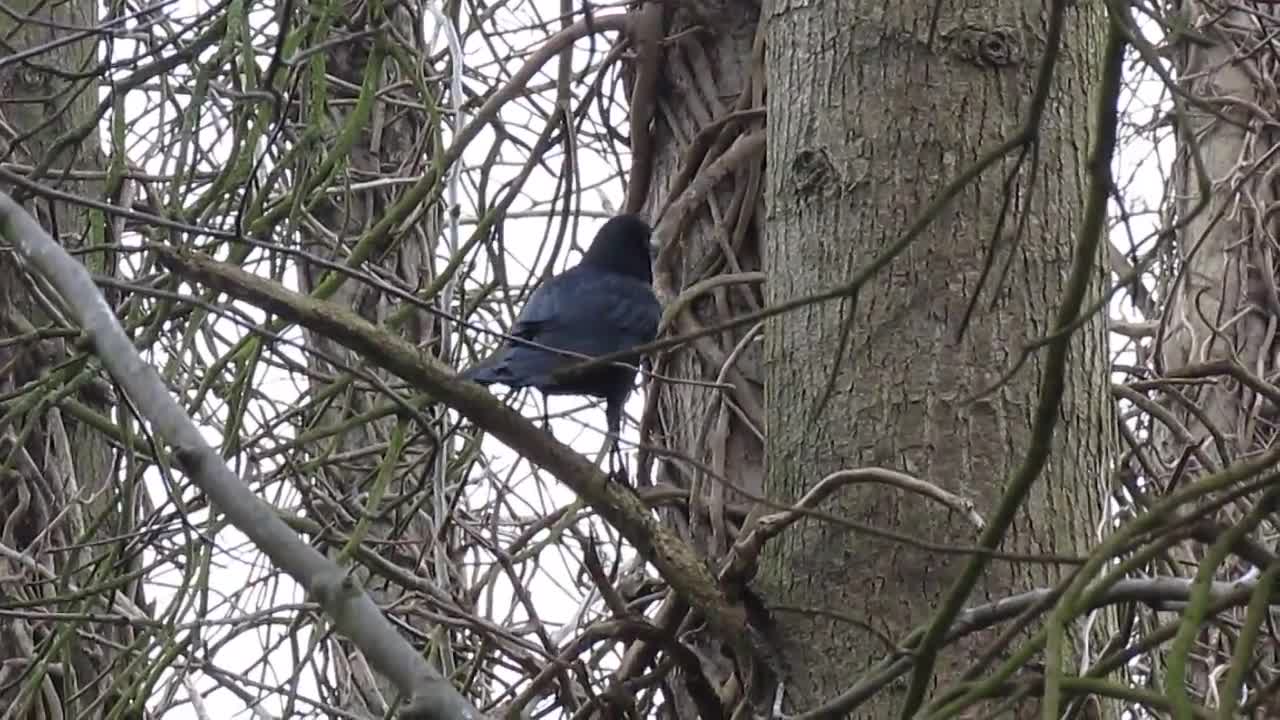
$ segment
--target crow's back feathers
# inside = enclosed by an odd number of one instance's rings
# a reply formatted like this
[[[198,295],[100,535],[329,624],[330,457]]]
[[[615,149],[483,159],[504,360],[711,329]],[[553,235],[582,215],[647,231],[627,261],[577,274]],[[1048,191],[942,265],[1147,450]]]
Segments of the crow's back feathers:
[[[483,384],[500,383],[514,388],[534,387],[549,395],[574,394],[606,398],[609,430],[616,433],[620,430],[621,407],[635,382],[635,369],[609,364],[555,380],[554,372],[585,361],[582,356],[597,357],[623,351],[650,342],[655,339],[662,310],[653,293],[648,224],[634,215],[620,215],[607,221],[578,265],[554,277],[535,290],[508,333],[540,345],[576,353],[569,355],[507,340],[492,358],[463,373],[463,377]],[[635,365],[639,358],[625,358],[626,364]]]
[[[627,391],[634,380],[634,371],[614,366],[604,366],[558,383],[551,378],[554,371],[584,362],[586,358],[603,356],[650,342],[655,336],[662,311],[648,285],[633,278],[598,272],[588,266],[580,265],[551,279],[533,293],[507,334],[569,353],[559,353],[508,340],[493,358],[463,376],[484,383],[500,383],[513,387],[536,387],[548,394],[578,394],[606,397],[617,394],[622,390],[601,386],[610,384],[609,377],[598,377],[603,370],[629,372]],[[634,365],[637,358],[627,358],[623,361]]]

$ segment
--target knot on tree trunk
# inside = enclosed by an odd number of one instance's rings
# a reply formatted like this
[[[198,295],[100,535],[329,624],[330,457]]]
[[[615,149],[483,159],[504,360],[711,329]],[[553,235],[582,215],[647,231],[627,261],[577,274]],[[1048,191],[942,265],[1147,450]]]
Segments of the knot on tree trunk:
[[[1021,62],[1025,56],[1024,45],[1017,30],[1009,26],[987,27],[971,24],[957,29],[944,35],[948,47],[955,56],[965,61],[984,67],[997,67],[1010,65]]]

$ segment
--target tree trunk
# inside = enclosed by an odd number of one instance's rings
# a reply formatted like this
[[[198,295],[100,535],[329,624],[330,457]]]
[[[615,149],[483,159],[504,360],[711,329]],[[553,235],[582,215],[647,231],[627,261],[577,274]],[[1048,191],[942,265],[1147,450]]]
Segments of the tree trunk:
[[[1252,48],[1271,37],[1280,15],[1275,7],[1260,5],[1249,10],[1223,8],[1214,3],[1190,1],[1181,4],[1182,15],[1197,31],[1197,39],[1177,41],[1174,56],[1182,90],[1212,107],[1186,103],[1178,109],[1179,149],[1173,175],[1177,222],[1185,223],[1176,237],[1178,262],[1170,264],[1165,308],[1150,365],[1156,376],[1203,377],[1209,382],[1168,385],[1161,396],[1178,428],[1156,421],[1151,430],[1159,456],[1151,459],[1162,475],[1148,479],[1161,493],[1185,486],[1204,474],[1268,450],[1276,441],[1276,403],[1221,369],[1230,366],[1272,382],[1277,372],[1275,329],[1280,313],[1277,297],[1276,219],[1277,188],[1268,168],[1274,167],[1274,151],[1279,138],[1271,112],[1260,110],[1275,104],[1272,64],[1252,56]],[[1215,707],[1219,697],[1213,686],[1231,659],[1238,625],[1228,620],[1205,624],[1188,659],[1185,682],[1195,703]],[[1176,549],[1158,570],[1166,574],[1195,576],[1205,546],[1188,542]],[[1246,677],[1246,688],[1259,689],[1275,681],[1268,662],[1260,662]],[[1217,568],[1216,578],[1234,580],[1261,569],[1234,560]],[[1219,527],[1232,527],[1248,512],[1249,503],[1225,507],[1214,520]],[[1198,153],[1210,186],[1206,198],[1192,153]],[[1150,673],[1160,687],[1166,684],[1158,655]],[[1236,608],[1229,616],[1237,623],[1244,621],[1245,608]],[[1166,613],[1159,620],[1176,622],[1178,614]],[[1272,623],[1280,621],[1280,614],[1272,610]]]
[[[1091,101],[1103,16],[1098,6],[1080,2],[1068,10],[1064,40],[1039,138],[1037,175],[1023,167],[1013,188],[1013,214],[1000,223],[1006,194],[1000,181],[1015,168],[1013,154],[973,184],[935,218],[922,237],[851,301],[814,305],[771,321],[767,329],[769,496],[795,500],[827,473],[872,465],[902,471],[974,500],[980,513],[989,515],[1027,450],[1041,374],[1038,355],[994,392],[969,400],[994,385],[1026,344],[1044,336],[1063,288],[1081,214]],[[769,24],[769,220],[766,270],[770,305],[844,282],[896,240],[950,181],[1024,124],[1042,57],[1051,2],[1029,15],[1026,2],[991,0],[962,14],[944,8],[931,47],[927,35],[936,2],[885,3],[782,3]],[[838,694],[909,631],[929,618],[969,557],[888,541],[830,523],[808,520],[771,546],[761,574],[768,601],[791,609],[777,614],[788,660],[787,707],[809,710]],[[1053,454],[1006,539],[1005,551],[1082,555],[1098,526],[1106,491],[1112,428],[1104,322],[1098,317],[1076,332]],[[977,534],[963,517],[921,497],[885,485],[843,488],[823,509],[838,516],[943,546],[973,545]],[[992,562],[973,598],[983,601],[1054,583],[1061,574],[1053,564]],[[939,661],[937,683],[955,680],[991,638],[978,636],[949,648]],[[956,340],[967,305],[978,290],[984,262],[994,239],[1000,250],[967,330]],[[856,710],[855,717],[896,717],[902,694],[883,693]],[[817,421],[810,417],[834,371],[834,391]],[[838,358],[839,335],[846,324],[852,328],[848,352]],[[1097,299],[1105,278],[1100,263],[1090,303]],[[866,628],[817,611],[838,611]]]
[[[360,356],[329,338],[305,330],[315,411],[308,416],[310,426],[331,430],[308,451],[318,462],[318,472],[305,489],[309,510],[345,536],[353,530],[365,511],[372,513],[365,545],[410,573],[427,576],[434,585],[446,591],[452,588],[449,535],[435,536],[448,510],[436,503],[456,493],[456,486],[442,493],[442,482],[457,483],[458,475],[444,478],[448,458],[440,446],[442,433],[430,407],[415,414],[398,410],[385,389],[403,387],[396,377],[370,368]],[[337,160],[344,171],[326,185],[344,191],[319,198],[314,213],[324,231],[303,230],[304,251],[339,264],[346,262],[355,240],[381,219],[401,195],[402,185],[350,188],[379,178],[420,174],[432,161],[423,151],[436,146],[429,112],[376,98],[348,155]],[[326,72],[345,82],[328,84],[330,101],[323,116],[305,120],[314,127],[328,128],[318,143],[329,162],[369,72],[378,72],[375,86],[379,95],[399,82],[402,94],[412,92],[389,52],[376,71],[372,62],[375,40],[353,38],[326,51]],[[407,293],[432,285],[432,255],[441,239],[441,205],[435,204],[360,268]],[[406,338],[438,353],[454,328],[434,324],[426,311],[411,309],[405,317],[395,317],[409,305],[362,279],[350,278],[328,299],[380,325],[395,323]],[[372,673],[351,644],[335,639],[338,703],[361,715],[383,716],[396,697],[394,688]],[[358,566],[356,575],[382,606],[396,609],[397,621],[410,628],[423,626],[420,600],[409,599],[403,588]],[[368,4],[353,3],[342,14],[342,33],[360,33],[371,23]],[[447,634],[429,637],[440,668],[447,677],[456,669]],[[303,291],[313,292],[330,267],[304,260],[299,266]],[[405,7],[394,8],[396,26],[406,30],[387,42],[418,36],[410,30],[416,20]],[[339,387],[332,401],[315,403],[314,399]],[[409,57],[421,57],[420,48],[404,48]],[[351,419],[373,412],[377,416],[352,424]],[[365,506],[379,496],[382,504]]]
[[[118,544],[94,540],[132,537],[132,514],[120,509],[136,506],[137,497],[109,489],[119,479],[106,438],[78,419],[76,408],[108,415],[113,404],[111,387],[85,361],[85,351],[61,339],[37,339],[37,333],[60,328],[59,318],[49,314],[48,287],[33,292],[35,280],[14,263],[12,251],[0,251],[0,398],[0,462],[0,543],[32,559],[39,569],[8,556],[0,557],[0,594],[12,608],[30,602],[31,619],[12,614],[0,620],[0,707],[12,718],[74,717],[97,718],[118,710],[122,718],[142,717],[139,705],[125,711],[116,706],[132,692],[132,679],[116,665],[135,637],[130,626],[38,619],[39,613],[119,613],[118,599],[140,602],[142,595],[137,583],[88,594],[73,603],[54,599],[137,568],[138,558],[121,558]],[[79,77],[96,61],[96,37],[65,43],[80,28],[97,26],[96,2],[18,3],[0,19],[7,50],[18,52],[47,45],[26,63],[8,62],[0,70],[6,161],[47,171],[28,176],[45,187],[87,198],[101,198],[104,183],[61,176],[62,169],[99,170],[101,166],[97,132],[61,146],[56,141],[93,117],[97,84]],[[47,230],[70,248],[117,241],[101,212],[38,195],[24,204]],[[113,274],[114,258],[100,252],[80,256],[94,273]],[[126,411],[112,419],[123,426],[131,422]],[[121,486],[141,491],[141,483],[128,482]]]
[[[639,48],[631,95],[631,114],[656,113],[649,138],[632,137],[632,154],[652,160],[652,175],[645,210],[659,225],[661,250],[655,265],[655,289],[666,307],[680,306],[665,333],[684,335],[763,307],[758,231],[763,217],[763,95],[755,48],[760,6],[749,0],[714,0],[697,5],[681,4],[653,27],[647,14],[632,42]],[[690,490],[688,507],[662,511],[665,520],[683,531],[715,567],[732,544],[748,497],[758,496],[763,487],[765,415],[759,325],[711,335],[656,356],[653,369],[655,376],[716,381],[720,387],[658,381],[650,383],[650,404],[657,410],[642,423],[645,441],[669,451],[654,459],[641,452],[641,483],[647,482],[649,462],[655,462],[654,481]],[[686,634],[685,640],[700,647],[713,683],[722,688],[736,688],[720,645],[710,638]],[[663,47],[654,88],[656,105],[644,89],[646,64],[657,43],[645,33],[677,37],[691,28],[701,29]],[[665,694],[677,718],[699,717],[681,683],[688,680],[678,670]],[[652,648],[641,642],[631,647],[619,675],[624,678],[641,672]],[[687,181],[690,170],[726,169],[722,180],[706,192]],[[658,615],[674,628],[685,621],[686,607],[672,596]],[[744,707],[740,691],[734,689],[723,705]],[[735,112],[739,120],[723,123],[714,132],[699,134]],[[662,13],[663,4],[647,4],[640,13]],[[629,198],[640,196],[636,188],[629,188]]]
[[[1037,356],[996,391],[969,402],[1013,364],[1022,345],[1044,336],[1066,280],[1075,230],[1080,223],[1091,117],[1089,91],[1097,76],[1102,13],[1086,3],[1073,5],[1041,132],[1034,180],[1025,166],[1012,186],[1014,215],[999,225],[1012,158],[997,164],[935,219],[923,237],[865,287],[856,302],[815,304],[766,322],[762,355],[743,329],[705,339],[658,361],[663,375],[729,382],[731,392],[691,384],[659,383],[654,440],[674,451],[656,477],[693,490],[689,511],[670,515],[716,562],[735,534],[744,497],[724,489],[723,481],[781,502],[794,502],[829,472],[875,465],[911,474],[971,499],[988,515],[1026,451],[1041,373]],[[686,187],[673,185],[698,132],[735,110],[758,108],[768,86],[768,170],[756,185],[762,161],[737,163],[681,232],[659,238],[676,244],[657,277],[668,302],[703,279],[757,269],[762,254],[768,306],[842,284],[894,241],[952,179],[1021,127],[1043,54],[1050,2],[1028,16],[1025,3],[997,0],[959,15],[944,7],[932,46],[928,37],[934,2],[775,3],[762,23],[764,58],[750,62],[759,11],[746,3],[711,3],[698,18],[678,9],[667,19],[666,36],[700,23],[708,32],[667,48],[654,133],[652,208],[677,207]],[[810,519],[787,531],[766,553],[757,586],[779,627],[786,713],[813,709],[841,692],[912,629],[927,620],[967,559]],[[1005,551],[1077,554],[1096,532],[1106,492],[1112,434],[1104,322],[1097,318],[1077,331],[1053,456],[1007,538]],[[843,488],[821,508],[838,517],[943,546],[974,545],[977,532],[962,516],[899,489],[876,485]],[[753,286],[737,280],[689,305],[672,331],[681,334],[764,304]],[[994,562],[973,598],[977,602],[1053,583],[1060,575],[1052,564]],[[954,680],[990,636],[951,646],[940,661],[938,683]],[[704,172],[745,144],[753,126],[748,118],[730,128],[705,159],[693,159]],[[975,292],[993,234],[999,243],[994,270],[966,332],[956,341],[963,312]],[[902,694],[887,692],[853,712],[857,718],[895,717]],[[699,654],[728,698],[732,667],[713,651]],[[684,691],[672,688],[677,717],[696,717]],[[835,371],[834,391],[817,421],[810,416]],[[837,359],[840,330],[851,322],[850,350]],[[1088,302],[1104,287],[1102,265]],[[767,427],[767,468],[758,434]],[[702,461],[701,471],[678,456]]]

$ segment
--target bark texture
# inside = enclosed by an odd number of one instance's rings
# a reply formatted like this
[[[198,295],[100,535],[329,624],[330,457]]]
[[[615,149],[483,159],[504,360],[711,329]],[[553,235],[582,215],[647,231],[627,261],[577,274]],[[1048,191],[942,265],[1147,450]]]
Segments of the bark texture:
[[[715,473],[756,494],[763,486],[763,380],[758,343],[744,342],[748,327],[702,339],[662,355],[658,371],[680,377],[720,380],[732,390],[656,382],[658,418],[655,430],[662,442],[683,456],[702,460]],[[763,209],[759,192],[763,174],[763,157],[758,157],[731,174],[691,213],[673,241],[678,246],[661,252],[655,287],[668,306],[678,298],[685,310],[672,318],[667,333],[690,334],[733,316],[762,308],[761,284],[737,281],[707,290],[689,290],[714,277],[760,270],[757,223]],[[672,183],[688,164],[688,151],[699,132],[738,108],[731,102],[750,90],[751,58],[759,11],[749,3],[730,0],[709,7],[704,20],[720,19],[714,30],[675,45],[664,58],[659,120],[654,125],[654,178],[649,207],[671,212]],[[695,489],[694,510],[670,518],[702,543],[712,557],[721,556],[730,537],[719,519],[725,503],[742,501],[722,484],[689,464],[677,460],[660,463],[657,480]],[[695,18],[677,12],[668,25],[667,35],[686,30]],[[738,136],[761,123],[725,133],[717,144],[723,153]],[[712,152],[699,164],[704,167],[719,159]]]
[[[713,0],[695,5],[646,4],[643,13],[661,13],[660,35],[680,40],[662,44],[653,97],[631,96],[631,113],[654,112],[649,145],[632,137],[632,152],[652,162],[652,181],[644,210],[659,224],[678,218],[674,232],[665,237],[655,270],[655,289],[668,311],[678,306],[664,332],[683,335],[763,307],[762,283],[750,277],[760,271],[759,230],[763,214],[763,78],[758,55],[753,58],[759,23],[759,4],[740,0]],[[654,481],[690,490],[689,506],[664,512],[664,519],[682,531],[715,567],[735,538],[746,498],[738,489],[757,497],[764,485],[764,401],[759,328],[746,327],[706,337],[657,356],[653,369],[658,376],[700,380],[700,384],[659,381],[650,384],[649,405],[656,410],[643,422],[644,441],[665,449],[655,462]],[[700,649],[705,671],[722,691],[725,712],[746,707],[721,644],[694,631],[683,639]],[[685,685],[690,680],[677,669],[666,694],[676,718],[700,717]],[[637,85],[641,85],[656,41],[638,37]],[[670,597],[660,618],[680,626],[686,607]],[[688,182],[691,175],[715,175],[720,179],[708,186]],[[641,452],[641,483],[649,477],[647,453]],[[629,651],[628,662],[643,656],[643,642]],[[735,113],[741,121],[724,122]]]
[[[970,404],[965,399],[996,382],[1024,344],[1045,335],[1065,282],[1082,203],[1092,81],[1096,76],[1102,16],[1095,4],[1073,4],[1039,139],[1036,173],[1023,168],[1012,188],[1012,215],[999,225],[1013,158],[1000,162],[937,217],[923,237],[872,281],[854,302],[815,305],[769,322],[766,333],[769,495],[780,500],[797,499],[824,475],[843,468],[880,466],[909,473],[973,499],[988,516],[1027,449],[1041,368],[1037,357],[1001,388]],[[991,0],[967,7],[941,6],[935,39],[928,43],[935,2],[780,2],[767,23],[769,109],[766,270],[770,305],[844,282],[902,234],[947,183],[1020,128],[1043,54],[1050,2]],[[896,640],[927,619],[968,558],[875,538],[834,524],[809,520],[771,545],[760,577],[763,590],[785,637],[787,709],[812,709],[842,691]],[[1096,530],[1106,489],[1112,425],[1104,325],[1100,317],[1077,331],[1053,456],[1008,536],[1005,551],[1080,554]],[[977,535],[963,518],[917,496],[879,485],[846,488],[823,509],[845,518],[943,546],[972,545]],[[993,562],[971,601],[980,602],[1052,582],[1060,576],[1053,565]],[[939,681],[954,680],[989,638],[977,637],[948,649],[937,668]],[[1000,247],[995,270],[964,337],[956,342],[961,315],[977,288],[985,256],[993,241]],[[853,718],[895,717],[902,695],[888,691],[856,710]],[[835,392],[816,422],[810,416],[833,371]],[[847,355],[836,357],[841,327],[853,327]],[[848,615],[863,627],[818,611]],[[1097,290],[1105,279],[1099,262]]]
[[[137,569],[137,558],[121,557],[121,544],[92,541],[132,535],[131,519],[141,486],[132,482],[119,483],[112,450],[101,435],[79,420],[75,408],[111,415],[113,392],[82,352],[60,338],[37,340],[37,333],[61,327],[47,290],[15,263],[12,252],[0,248],[0,398],[0,490],[0,544],[33,560],[39,569],[7,555],[0,559],[0,596],[13,607],[74,614],[114,612],[109,593],[88,593],[73,601],[53,600]],[[7,62],[0,69],[0,118],[5,128],[3,161],[46,170],[30,176],[43,186],[89,198],[101,198],[103,183],[69,179],[61,169],[100,170],[98,134],[92,130],[78,138],[71,132],[94,119],[96,42],[92,39],[55,46],[82,28],[97,25],[97,3],[22,3],[0,18],[0,30],[11,53],[49,46],[25,63]],[[102,717],[115,710],[121,718],[141,717],[141,708],[120,708],[136,678],[123,670],[124,649],[134,641],[129,627],[11,616],[0,620],[0,706],[11,718]],[[65,201],[29,196],[25,205],[51,234],[69,248],[116,241],[102,215]],[[104,253],[86,253],[82,258],[95,273],[114,273],[114,259]],[[141,601],[138,584],[125,583],[117,596]],[[126,425],[127,416],[112,418]]]

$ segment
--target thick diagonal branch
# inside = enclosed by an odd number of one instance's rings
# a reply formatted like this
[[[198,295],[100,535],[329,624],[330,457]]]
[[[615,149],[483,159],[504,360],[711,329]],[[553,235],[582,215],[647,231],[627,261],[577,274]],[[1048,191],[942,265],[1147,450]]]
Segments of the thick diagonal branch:
[[[746,618],[744,610],[727,600],[704,562],[687,543],[659,523],[636,493],[610,480],[583,456],[546,434],[477,385],[460,380],[453,370],[399,337],[380,328],[344,308],[289,291],[278,284],[199,253],[154,246],[161,263],[174,272],[305,327],[355,351],[374,364],[397,375],[440,402],[451,407],[533,463],[547,470],[591,505],[595,511],[614,526],[684,599],[705,615],[711,627],[727,641],[746,651]]]

